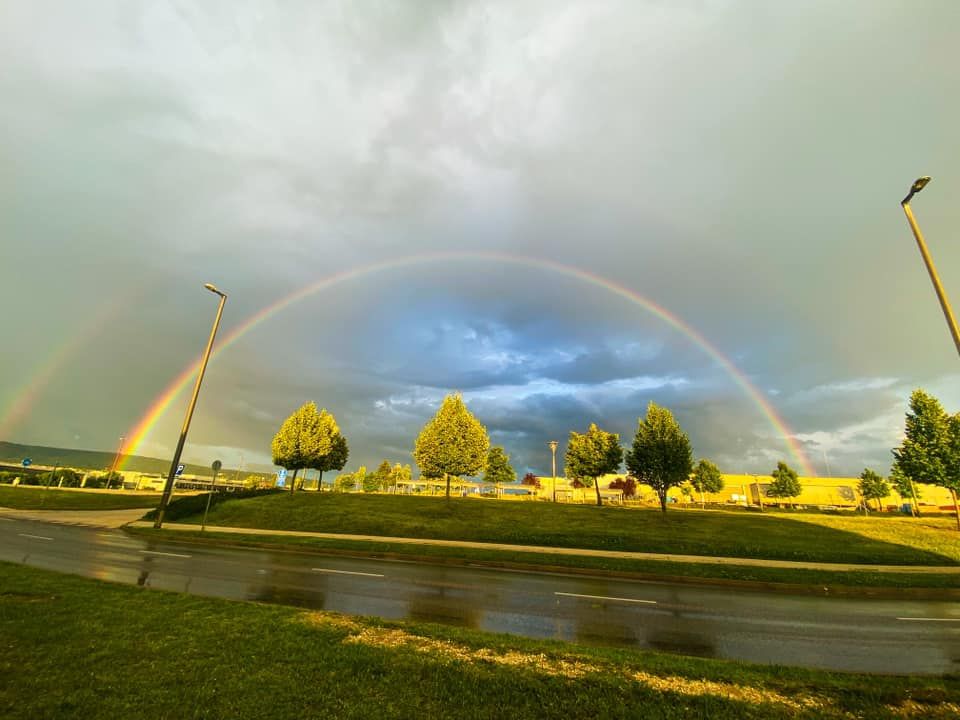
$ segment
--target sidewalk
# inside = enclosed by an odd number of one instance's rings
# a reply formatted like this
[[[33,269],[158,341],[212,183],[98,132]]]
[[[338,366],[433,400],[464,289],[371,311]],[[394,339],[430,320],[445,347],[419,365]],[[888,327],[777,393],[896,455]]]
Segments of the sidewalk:
[[[415,545],[424,545],[558,555],[597,557],[636,560],[650,560],[717,565],[729,565],[831,571],[856,571],[917,574],[960,574],[960,566],[914,566],[849,564],[683,555],[538,546],[433,539],[291,531],[228,527],[207,525],[206,531],[216,533],[256,536],[296,537],[351,541],[359,541]],[[166,530],[199,532],[200,525],[166,522],[162,527]],[[130,527],[154,527],[151,522],[138,521],[129,523]]]

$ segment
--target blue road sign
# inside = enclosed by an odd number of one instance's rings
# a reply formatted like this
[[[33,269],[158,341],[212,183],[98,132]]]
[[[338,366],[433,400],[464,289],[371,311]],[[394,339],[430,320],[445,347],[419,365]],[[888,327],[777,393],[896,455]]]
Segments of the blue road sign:
[[[32,462],[31,458],[24,458],[22,461],[22,466],[26,468],[32,464]]]
[[[175,473],[175,477],[177,477],[181,476],[184,470],[184,466],[183,464],[179,464],[177,468]]]
[[[285,481],[287,473],[287,469],[280,469],[277,474],[277,487],[285,487]]]

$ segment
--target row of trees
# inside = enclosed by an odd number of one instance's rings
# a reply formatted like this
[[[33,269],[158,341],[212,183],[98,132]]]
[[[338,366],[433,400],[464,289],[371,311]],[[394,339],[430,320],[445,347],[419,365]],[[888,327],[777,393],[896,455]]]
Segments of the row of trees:
[[[566,453],[566,474],[576,486],[594,486],[598,505],[602,503],[598,478],[618,471],[624,462],[629,473],[617,486],[630,495],[638,481],[653,488],[665,513],[669,488],[683,486],[687,481],[701,495],[722,490],[723,480],[718,467],[704,458],[694,467],[690,441],[669,410],[650,402],[645,419],[640,417],[631,447],[624,452],[619,437],[592,424],[584,434],[571,431]],[[503,447],[491,446],[486,429],[469,411],[459,393],[447,396],[436,414],[424,427],[414,443],[413,456],[425,478],[446,479],[446,494],[449,499],[451,477],[483,475],[485,482],[511,483],[517,478]],[[937,399],[918,388],[911,396],[903,443],[893,450],[894,460],[890,481],[902,497],[917,501],[916,483],[928,483],[947,488],[952,494],[960,530],[960,506],[956,505],[960,484],[960,413],[947,414]],[[284,421],[272,444],[273,462],[292,471],[291,492],[295,489],[297,473],[304,468],[317,470],[321,479],[324,471],[343,469],[350,451],[332,415],[309,401]],[[372,474],[363,469],[338,479],[342,487],[384,488],[410,476],[410,467],[384,463]],[[796,472],[785,463],[779,461],[766,495],[783,499],[798,497],[802,490]],[[890,483],[871,470],[862,471],[859,490],[865,501],[880,501],[890,494]],[[539,486],[537,478],[528,473],[522,482]]]
[[[598,478],[617,471],[625,460],[631,476],[622,483],[645,483],[657,492],[662,510],[666,511],[668,490],[690,480],[700,494],[722,490],[722,476],[713,463],[703,459],[694,469],[689,439],[669,411],[650,402],[646,418],[639,420],[632,446],[625,454],[617,434],[606,432],[593,423],[584,434],[571,431],[566,454],[566,474],[576,480],[591,479],[598,505],[602,504]],[[423,477],[446,480],[446,495],[449,499],[451,477],[483,475],[484,482],[511,483],[517,477],[502,446],[491,447],[487,430],[467,408],[460,393],[445,397],[436,414],[424,427],[414,442],[413,455]],[[293,493],[299,469],[315,469],[322,476],[323,471],[343,469],[348,456],[348,447],[332,415],[309,401],[284,422],[272,443],[273,463],[294,471],[290,486]],[[396,473],[410,471],[384,461],[376,473],[368,474],[365,468],[337,478],[341,488],[361,486],[372,489],[396,483]],[[538,485],[536,478],[529,474],[523,481]]]

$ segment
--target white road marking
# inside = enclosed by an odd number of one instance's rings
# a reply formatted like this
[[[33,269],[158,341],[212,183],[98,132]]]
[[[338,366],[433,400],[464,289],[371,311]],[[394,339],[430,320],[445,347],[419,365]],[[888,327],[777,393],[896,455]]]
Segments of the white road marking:
[[[156,551],[144,550],[140,550],[141,553],[152,555],[181,558],[191,558],[191,555],[172,553]]]
[[[376,577],[381,578],[386,577],[382,574],[359,572],[320,568],[312,568],[313,571],[318,572],[330,573],[348,575],[371,577]]]
[[[14,518],[2,517],[0,517],[0,520],[5,521],[14,522],[15,520]]]
[[[638,599],[590,595],[564,592],[555,592],[554,594],[558,596],[598,600],[602,600],[645,604],[657,604],[657,601]]]
[[[939,618],[917,617],[898,617],[895,619],[902,621],[912,621],[935,622],[960,622],[960,618]]]
[[[19,536],[28,538],[48,541],[52,541],[54,538],[49,537],[30,534],[24,533],[18,533]]]

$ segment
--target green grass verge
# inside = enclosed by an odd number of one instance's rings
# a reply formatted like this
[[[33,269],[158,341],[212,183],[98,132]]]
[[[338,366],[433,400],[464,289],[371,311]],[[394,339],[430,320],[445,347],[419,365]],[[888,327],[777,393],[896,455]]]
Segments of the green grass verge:
[[[248,547],[275,547],[279,549],[419,560],[430,562],[465,564],[478,563],[521,569],[561,571],[578,570],[617,574],[646,579],[704,582],[760,584],[770,589],[819,594],[881,594],[882,590],[935,591],[914,593],[927,597],[953,597],[955,593],[943,593],[953,589],[960,600],[960,574],[923,573],[884,573],[864,571],[837,572],[649,560],[633,560],[423,545],[299,537],[163,530],[148,528],[126,528],[127,533],[171,542],[184,541]]]
[[[960,679],[846,674],[681,657],[649,651],[588,647],[416,623],[395,623],[292,608],[196,597],[117,585],[0,562],[0,716],[12,720],[47,717],[120,718],[382,718],[680,718],[897,717],[954,718],[960,710]]]
[[[960,535],[947,517],[840,517],[817,514],[768,514],[672,508],[664,515],[655,509],[567,505],[539,502],[518,502],[455,498],[449,501],[432,497],[318,493],[299,493],[295,496],[272,494],[248,499],[220,502],[210,511],[209,525],[458,540],[680,554],[845,563],[907,565],[960,565]],[[173,505],[167,519],[199,523],[199,514],[176,513]]]
[[[0,507],[36,510],[106,510],[140,508],[151,508],[157,505],[160,496],[127,495],[120,491],[108,493],[89,493],[65,490],[30,487],[26,488],[0,485]]]

